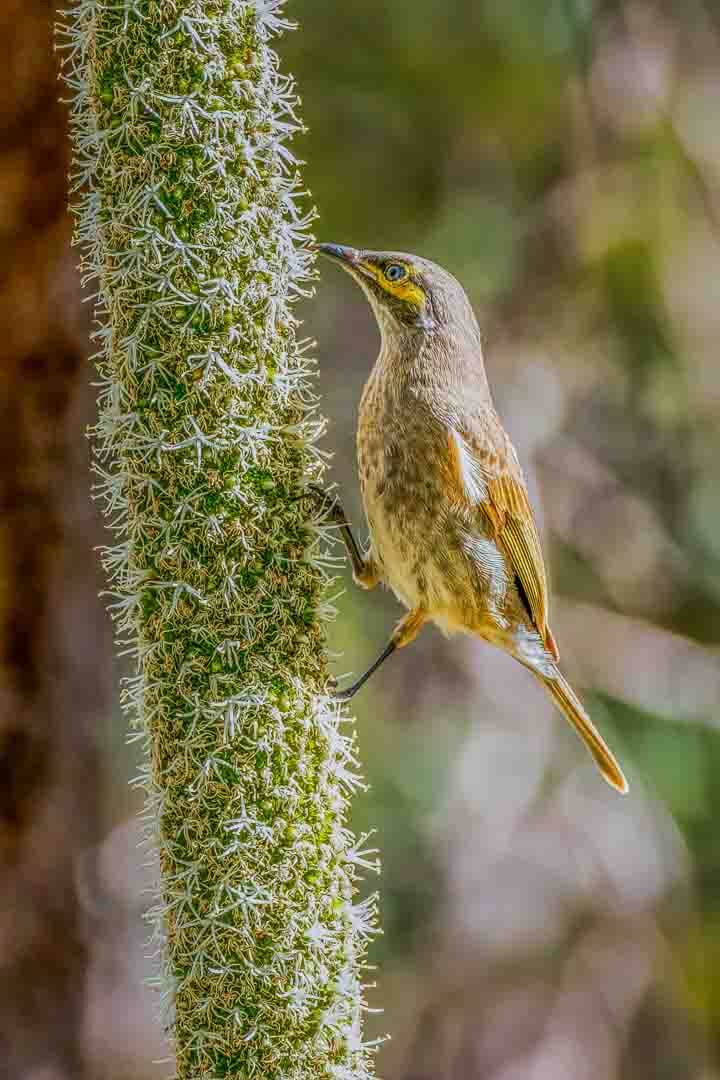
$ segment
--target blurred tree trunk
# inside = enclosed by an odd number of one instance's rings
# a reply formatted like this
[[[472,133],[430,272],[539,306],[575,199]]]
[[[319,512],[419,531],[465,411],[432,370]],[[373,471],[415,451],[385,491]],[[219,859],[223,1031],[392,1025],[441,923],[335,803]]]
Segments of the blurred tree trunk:
[[[53,5],[47,0],[4,0],[0,8],[0,322],[0,1056],[0,1077],[74,1079],[84,1076],[80,1038],[88,951],[78,893],[78,855],[96,840],[98,828],[98,755],[89,727],[105,702],[101,684],[103,639],[98,620],[92,539],[72,524],[73,491],[81,487],[87,504],[87,472],[72,446],[83,445],[86,331],[70,246],[71,229],[66,212],[67,135],[64,108],[59,104],[53,52]]]

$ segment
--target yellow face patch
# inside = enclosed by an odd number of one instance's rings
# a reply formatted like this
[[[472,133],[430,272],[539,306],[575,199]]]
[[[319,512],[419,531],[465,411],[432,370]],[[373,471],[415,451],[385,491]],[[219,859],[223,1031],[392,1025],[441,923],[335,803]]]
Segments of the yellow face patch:
[[[390,295],[406,303],[420,311],[425,306],[426,298],[424,290],[413,280],[411,267],[404,263],[392,263],[392,267],[401,267],[406,275],[395,281],[389,279],[386,274],[388,267],[384,267],[368,262],[362,262],[360,267],[373,277],[381,288]]]

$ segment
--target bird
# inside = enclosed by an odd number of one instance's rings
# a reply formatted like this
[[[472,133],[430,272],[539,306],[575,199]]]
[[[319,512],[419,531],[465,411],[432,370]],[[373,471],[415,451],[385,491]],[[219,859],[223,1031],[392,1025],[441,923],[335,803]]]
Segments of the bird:
[[[357,584],[368,590],[383,582],[406,610],[377,660],[349,687],[334,696],[348,701],[391,654],[411,643],[429,622],[448,635],[458,632],[473,635],[505,651],[533,674],[581,738],[606,781],[621,794],[629,790],[623,771],[560,669],[558,647],[548,621],[548,583],[538,531],[519,458],[495,408],[485,370],[480,328],[464,288],[451,273],[426,258],[402,252],[366,250],[333,243],[316,243],[314,249],[346,270],[366,294],[380,330],[381,349],[363,390],[358,413],[357,456],[361,494],[371,542],[366,552],[358,545],[340,499],[315,486],[315,495],[323,500],[327,517],[339,527]]]

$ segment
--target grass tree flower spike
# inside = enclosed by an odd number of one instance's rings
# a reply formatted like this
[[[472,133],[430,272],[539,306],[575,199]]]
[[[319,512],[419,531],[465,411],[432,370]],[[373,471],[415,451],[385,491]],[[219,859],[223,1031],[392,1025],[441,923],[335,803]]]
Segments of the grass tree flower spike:
[[[147,744],[147,824],[159,849],[161,878],[155,916],[161,938],[164,992],[180,1080],[314,1080],[364,1080],[372,1075],[372,1047],[363,1041],[363,957],[375,920],[375,899],[357,900],[358,875],[373,859],[345,825],[349,798],[357,785],[353,734],[327,695],[322,625],[327,567],[323,561],[323,524],[305,520],[309,505],[297,495],[322,474],[311,357],[296,335],[295,300],[308,292],[313,256],[305,247],[310,216],[297,206],[301,180],[288,141],[301,127],[292,80],[281,74],[270,40],[289,27],[276,0],[78,0],[61,17],[59,32],[72,97],[75,201],[85,280],[95,282],[100,408],[96,434],[99,487],[116,541],[104,551],[113,591],[110,607],[137,666],[125,689],[125,703]]]

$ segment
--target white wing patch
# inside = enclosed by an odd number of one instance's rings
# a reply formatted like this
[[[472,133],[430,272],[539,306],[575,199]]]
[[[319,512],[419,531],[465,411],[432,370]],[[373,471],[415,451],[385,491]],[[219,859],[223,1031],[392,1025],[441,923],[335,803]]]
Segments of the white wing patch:
[[[493,616],[499,626],[507,625],[504,617],[501,613],[508,586],[508,571],[505,557],[494,541],[465,531],[462,535],[463,548],[477,569],[487,588],[486,599],[488,610]]]
[[[513,645],[512,651],[516,658],[536,672],[540,673],[549,678],[557,678],[557,668],[553,659],[549,654],[546,646],[536,630],[517,625],[514,630],[512,639]]]
[[[460,471],[461,480],[468,498],[473,503],[482,503],[487,497],[488,490],[485,477],[481,468],[471,450],[460,434],[450,427],[450,436],[453,440],[456,447]]]

